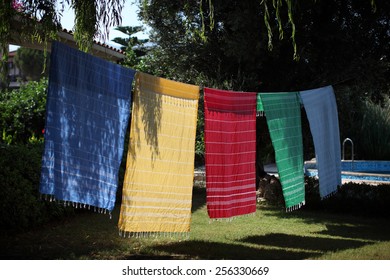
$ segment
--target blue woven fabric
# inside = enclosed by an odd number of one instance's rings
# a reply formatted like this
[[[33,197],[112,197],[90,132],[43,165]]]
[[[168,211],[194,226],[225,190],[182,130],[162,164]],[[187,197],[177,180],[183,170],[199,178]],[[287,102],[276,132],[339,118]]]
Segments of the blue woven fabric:
[[[306,111],[309,122],[315,148],[319,180],[319,186],[320,196],[323,198],[328,196],[337,191],[337,186],[341,186],[341,150],[340,143],[339,124],[337,106],[332,85],[325,87],[312,90],[301,91],[300,95]]]
[[[114,208],[118,181],[118,173],[123,154],[124,142],[130,114],[131,90],[135,71],[92,56],[54,41],[52,47],[46,114],[45,139],[40,188],[40,193],[51,195],[58,200],[92,206],[110,211]]]

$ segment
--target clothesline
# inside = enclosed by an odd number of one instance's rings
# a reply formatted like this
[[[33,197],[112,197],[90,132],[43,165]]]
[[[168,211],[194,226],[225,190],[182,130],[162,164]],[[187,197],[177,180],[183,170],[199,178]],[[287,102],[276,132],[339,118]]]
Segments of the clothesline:
[[[333,82],[328,82],[321,84],[316,85],[306,89],[305,88],[295,89],[290,89],[286,92],[297,92],[302,91],[311,90],[324,87],[331,85],[334,87],[339,85],[353,80],[357,78],[355,77],[349,77],[339,80],[337,80]],[[266,90],[271,94],[276,94],[280,92],[284,92],[286,91],[276,90],[271,90],[273,91]],[[242,91],[238,90],[230,89],[228,91],[247,92],[253,92],[253,90],[248,90]],[[200,92],[204,92],[204,88],[208,88],[208,86],[199,85]],[[264,92],[264,90],[260,90],[257,92]],[[202,98],[201,94],[198,98]]]

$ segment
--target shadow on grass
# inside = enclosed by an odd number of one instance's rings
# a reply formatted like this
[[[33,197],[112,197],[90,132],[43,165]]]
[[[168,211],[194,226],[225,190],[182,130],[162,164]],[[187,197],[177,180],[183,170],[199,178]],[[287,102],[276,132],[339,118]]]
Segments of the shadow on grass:
[[[265,216],[271,216],[276,217],[279,219],[299,219],[308,224],[321,224],[326,226],[326,229],[316,233],[330,236],[353,239],[357,239],[369,241],[390,241],[390,220],[382,217],[376,217],[374,216],[370,217],[348,214],[332,213],[322,210],[311,210],[301,209],[291,213],[287,213],[274,206],[263,206],[265,205],[259,207]]]
[[[259,236],[261,235],[249,236],[238,241],[242,242],[257,245],[263,245],[284,248],[314,251],[328,252],[333,251],[351,249],[358,248],[363,246],[372,244],[375,242],[353,240],[339,239],[330,238],[322,237],[311,237],[305,236],[291,235],[276,233]]]
[[[196,187],[194,186],[193,190],[192,209],[192,213],[196,212],[199,209],[206,205],[206,188],[204,187]]]
[[[170,254],[180,255],[184,258],[191,259],[229,259],[227,260],[240,259],[255,260],[259,259],[276,260],[297,260],[304,259],[321,255],[321,254],[314,252],[287,251],[283,249],[276,249],[272,248],[268,249],[262,248],[256,248],[239,244],[230,244],[197,240],[192,240],[190,241],[180,242],[163,245],[155,246],[152,248],[155,250]]]
[[[243,239],[236,240],[237,242],[249,244],[230,244],[197,240],[173,243],[164,245],[153,246],[153,249],[168,254],[180,255],[184,258],[193,259],[245,259],[256,260],[260,259],[279,260],[299,260],[318,257],[324,253],[350,249],[354,249],[373,244],[376,242],[346,239],[342,239],[322,237],[313,237],[283,234],[274,233],[262,236],[258,235],[250,236]],[[265,246],[271,248],[256,248],[256,246]]]
[[[253,260],[262,259],[286,260],[316,258],[328,252],[360,248],[367,245],[390,240],[390,224],[388,219],[379,219],[374,217],[366,218],[344,215],[336,215],[320,211],[296,211],[288,214],[278,207],[265,207],[258,205],[263,216],[278,217],[270,220],[282,223],[291,218],[293,222],[298,219],[307,224],[320,224],[321,228],[317,227],[311,228],[309,236],[279,233],[272,228],[263,235],[251,235],[238,239],[225,242],[212,242],[207,239],[189,240],[178,242],[170,240],[166,242],[160,240],[158,244],[140,239],[125,239],[118,236],[117,222],[119,217],[119,207],[114,208],[112,220],[106,215],[99,214],[84,210],[77,210],[75,216],[65,220],[51,223],[24,233],[0,233],[0,259],[137,259],[249,259]],[[193,199],[193,212],[203,207],[206,202],[206,188],[195,188]],[[315,228],[319,231],[313,232]]]
[[[390,224],[369,224],[361,224],[353,226],[342,225],[336,224],[326,224],[327,229],[317,233],[323,234],[345,238],[361,239],[373,241],[390,241]]]
[[[95,213],[87,210],[77,209],[74,217],[56,222],[52,222],[42,227],[33,229],[27,232],[16,234],[8,233],[0,237],[0,259],[9,259],[18,260],[22,259],[29,260],[75,259],[84,258],[98,258],[99,251],[115,251],[118,247],[117,240],[118,236],[116,223],[118,219],[110,219],[108,215]],[[118,216],[117,211],[113,213],[114,218]]]

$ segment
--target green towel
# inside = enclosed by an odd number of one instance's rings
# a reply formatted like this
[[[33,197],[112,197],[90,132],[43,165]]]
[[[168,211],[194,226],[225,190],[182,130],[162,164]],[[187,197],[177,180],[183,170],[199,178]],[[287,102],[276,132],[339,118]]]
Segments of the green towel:
[[[280,180],[282,187],[287,211],[298,209],[305,203],[303,147],[302,141],[301,120],[301,115],[299,97],[298,92],[292,92],[288,93],[260,93],[261,100],[264,109],[271,138],[275,151],[275,156]]]
[[[256,109],[257,113],[261,113],[264,112],[263,103],[262,103],[260,94],[257,94],[257,107]]]

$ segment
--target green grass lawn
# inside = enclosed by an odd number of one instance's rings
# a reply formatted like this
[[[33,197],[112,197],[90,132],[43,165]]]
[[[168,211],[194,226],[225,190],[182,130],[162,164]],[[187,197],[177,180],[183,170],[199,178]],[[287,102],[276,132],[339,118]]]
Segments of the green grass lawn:
[[[205,189],[194,188],[191,234],[187,240],[174,237],[142,238],[123,238],[119,236],[117,226],[119,207],[114,210],[112,219],[105,215],[87,211],[77,211],[75,216],[23,233],[0,231],[0,259],[250,259],[254,260],[323,259],[329,260],[350,259],[383,259],[390,260],[390,219],[327,213],[326,211],[303,210],[287,213],[281,208],[259,204],[255,215],[239,217],[230,222],[212,221],[208,218],[205,201]]]

